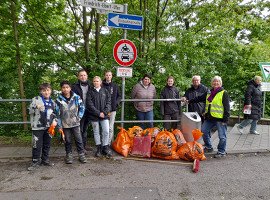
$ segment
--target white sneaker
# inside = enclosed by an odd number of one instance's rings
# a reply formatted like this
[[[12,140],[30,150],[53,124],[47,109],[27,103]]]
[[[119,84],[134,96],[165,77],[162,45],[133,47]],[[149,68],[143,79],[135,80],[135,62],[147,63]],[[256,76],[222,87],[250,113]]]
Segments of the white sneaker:
[[[244,134],[244,132],[243,128],[242,128],[238,126],[237,125],[237,130],[242,134]]]
[[[260,133],[256,131],[252,131],[254,132],[250,132],[250,134],[260,135]]]

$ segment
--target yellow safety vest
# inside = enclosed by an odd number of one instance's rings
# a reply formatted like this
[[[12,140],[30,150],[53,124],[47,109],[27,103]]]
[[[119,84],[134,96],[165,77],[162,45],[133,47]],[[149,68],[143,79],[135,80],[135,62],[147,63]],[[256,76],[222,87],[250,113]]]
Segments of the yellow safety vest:
[[[213,117],[222,119],[223,117],[224,111],[224,107],[222,103],[223,96],[224,92],[224,90],[222,91],[217,93],[212,101],[213,102],[210,102],[207,100],[210,95],[210,94],[207,95],[206,100],[206,105],[205,112],[208,113],[209,106],[211,105],[210,112],[211,116]]]

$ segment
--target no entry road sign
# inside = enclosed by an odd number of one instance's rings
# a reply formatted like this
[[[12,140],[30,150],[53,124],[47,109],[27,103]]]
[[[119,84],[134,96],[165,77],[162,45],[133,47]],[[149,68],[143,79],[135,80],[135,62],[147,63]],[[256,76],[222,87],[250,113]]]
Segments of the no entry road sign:
[[[113,55],[116,62],[121,66],[128,66],[132,65],[135,61],[137,57],[137,51],[136,47],[132,41],[125,39],[121,39],[123,40],[119,40],[115,45],[113,49]]]

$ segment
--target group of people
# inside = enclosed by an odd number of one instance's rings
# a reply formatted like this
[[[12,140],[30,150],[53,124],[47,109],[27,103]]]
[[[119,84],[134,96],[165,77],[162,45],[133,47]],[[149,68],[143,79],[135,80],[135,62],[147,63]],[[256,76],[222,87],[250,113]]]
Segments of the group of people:
[[[29,108],[32,131],[32,162],[28,170],[36,169],[40,165],[50,166],[49,155],[51,137],[48,131],[51,126],[57,126],[65,144],[66,156],[65,161],[68,165],[73,163],[72,144],[72,138],[74,138],[80,162],[85,164],[86,160],[85,155],[89,149],[87,145],[87,127],[91,123],[93,130],[96,147],[95,157],[99,157],[103,156],[110,157],[112,156],[110,145],[114,138],[114,123],[117,109],[121,100],[121,95],[118,85],[112,82],[112,71],[105,72],[105,77],[103,82],[99,76],[95,76],[92,83],[89,82],[87,72],[83,69],[78,72],[78,81],[72,85],[67,81],[60,82],[61,93],[54,102],[51,98],[52,89],[50,84],[46,83],[41,84],[39,88],[41,94],[33,98]],[[188,104],[188,111],[192,112],[196,112],[201,116],[202,124],[203,139],[205,146],[205,152],[212,152],[213,148],[211,142],[211,129],[216,127],[218,131],[219,143],[215,157],[220,158],[226,156],[227,124],[230,114],[230,99],[228,93],[222,86],[222,80],[220,76],[216,76],[212,79],[210,90],[202,84],[200,76],[197,75],[192,77],[192,85],[185,93],[183,97],[180,97],[179,91],[174,84],[175,81],[173,76],[168,76],[165,87],[161,90],[160,99],[174,99],[178,101],[160,101],[160,111],[164,120],[164,129],[181,129],[179,119],[181,115],[181,101]],[[255,76],[254,80],[250,81],[248,87],[245,97],[245,105],[251,109],[251,114],[245,116],[245,120],[238,126],[238,130],[242,133],[244,127],[251,123],[250,133],[255,134],[259,134],[256,130],[256,126],[261,114],[261,99],[262,93],[260,89],[261,77]],[[151,82],[151,75],[145,74],[141,80],[132,88],[131,99],[152,99],[156,98],[156,88]],[[153,100],[147,101],[135,101],[134,106],[136,110],[137,119],[141,121],[147,120],[149,123],[141,123],[143,129],[154,126],[152,122],[154,118],[153,105]],[[177,122],[171,123],[167,120],[173,120]]]
[[[67,81],[63,81],[60,83],[61,93],[54,102],[51,97],[52,89],[50,83],[44,83],[39,86],[40,95],[33,98],[29,108],[30,117],[32,132],[32,162],[28,170],[33,170],[42,165],[49,166],[53,164],[49,161],[49,153],[52,135],[47,133],[49,132],[51,126],[57,126],[58,130],[61,134],[65,145],[66,156],[65,161],[68,165],[73,163],[72,144],[72,138],[74,138],[76,147],[79,156],[79,160],[82,164],[86,162],[85,154],[86,154],[89,147],[87,144],[87,129],[89,124],[91,123],[93,130],[95,143],[97,147],[95,155],[97,157],[105,156],[109,158],[113,155],[110,147],[109,147],[114,137],[114,122],[117,108],[121,100],[121,94],[118,86],[112,82],[112,72],[110,71],[105,72],[105,78],[103,82],[99,76],[94,76],[92,84],[89,82],[87,72],[81,69],[78,73],[78,81],[72,85]],[[100,132],[100,125],[102,131]]]

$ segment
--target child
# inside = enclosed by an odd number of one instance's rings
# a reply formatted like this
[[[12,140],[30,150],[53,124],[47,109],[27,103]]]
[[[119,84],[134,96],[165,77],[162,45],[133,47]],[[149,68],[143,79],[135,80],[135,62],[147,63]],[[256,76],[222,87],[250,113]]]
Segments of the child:
[[[56,101],[56,111],[58,119],[58,124],[60,131],[63,130],[65,137],[66,162],[66,164],[72,164],[73,160],[72,149],[72,135],[74,136],[75,140],[76,147],[79,154],[79,161],[82,163],[86,163],[86,161],[82,139],[80,131],[80,121],[83,116],[85,109],[82,99],[78,95],[71,91],[71,87],[69,81],[63,81],[60,83],[62,95],[61,93]]]
[[[41,164],[46,166],[50,166],[52,165],[49,160],[49,155],[51,140],[48,130],[51,124],[55,122],[55,116],[54,112],[55,106],[55,102],[50,98],[52,90],[50,83],[44,83],[39,86],[40,95],[33,98],[29,108],[30,119],[31,123],[32,133],[32,163],[28,170],[31,171],[37,168]]]

